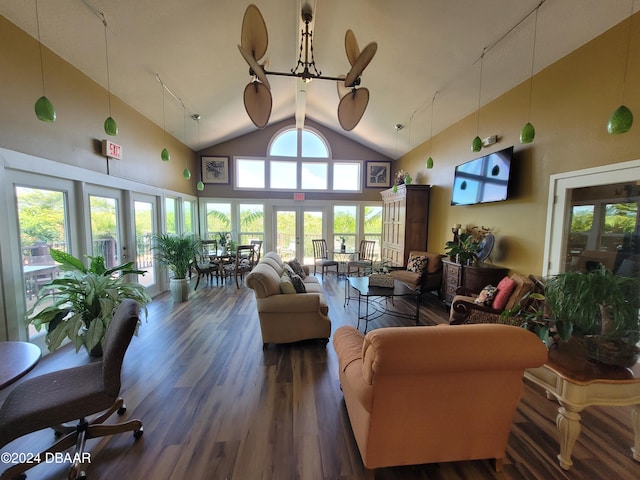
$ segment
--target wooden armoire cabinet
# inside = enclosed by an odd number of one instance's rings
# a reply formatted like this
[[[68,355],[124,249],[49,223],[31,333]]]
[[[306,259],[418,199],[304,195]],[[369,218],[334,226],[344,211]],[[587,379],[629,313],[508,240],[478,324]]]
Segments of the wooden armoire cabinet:
[[[381,192],[383,204],[383,220],[382,231],[381,260],[394,267],[405,267],[409,254],[411,250],[427,251],[430,193],[431,185],[397,185],[397,192],[390,188]]]

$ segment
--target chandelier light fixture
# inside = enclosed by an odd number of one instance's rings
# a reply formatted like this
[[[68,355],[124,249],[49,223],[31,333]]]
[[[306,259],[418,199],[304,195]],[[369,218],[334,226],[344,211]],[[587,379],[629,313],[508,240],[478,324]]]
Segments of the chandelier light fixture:
[[[241,43],[238,47],[241,54],[249,66],[249,73],[252,79],[244,90],[244,100],[245,110],[256,127],[263,128],[268,123],[272,108],[272,98],[268,75],[295,77],[302,83],[300,97],[304,96],[306,89],[304,85],[315,79],[335,81],[338,85],[338,94],[340,98],[338,106],[338,120],[344,130],[350,131],[358,124],[366,109],[369,99],[369,91],[365,88],[358,88],[361,82],[361,75],[374,56],[377,50],[377,42],[369,43],[361,52],[352,30],[347,30],[345,37],[345,51],[351,67],[347,75],[328,76],[322,75],[315,62],[313,44],[313,33],[310,27],[313,17],[313,9],[307,1],[302,4],[301,13],[304,28],[301,32],[299,55],[296,65],[288,72],[268,71],[264,59],[268,44],[268,35],[264,19],[258,8],[251,3],[247,8],[243,18],[241,34]]]

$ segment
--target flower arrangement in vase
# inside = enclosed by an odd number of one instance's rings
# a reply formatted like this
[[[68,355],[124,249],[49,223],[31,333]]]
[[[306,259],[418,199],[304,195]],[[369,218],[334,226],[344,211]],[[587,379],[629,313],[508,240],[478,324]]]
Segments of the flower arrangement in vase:
[[[453,241],[446,242],[445,247],[445,252],[454,260],[458,263],[467,265],[476,263],[479,250],[480,252],[482,240],[492,231],[492,227],[479,227],[468,223],[465,227],[460,226],[453,228],[454,237]]]

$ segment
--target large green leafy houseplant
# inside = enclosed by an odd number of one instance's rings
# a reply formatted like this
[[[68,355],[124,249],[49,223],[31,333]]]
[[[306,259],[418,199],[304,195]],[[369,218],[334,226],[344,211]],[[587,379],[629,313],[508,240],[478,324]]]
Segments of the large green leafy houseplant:
[[[51,280],[39,290],[35,303],[27,312],[27,322],[33,324],[39,332],[44,325],[47,329],[46,342],[50,351],[57,349],[66,338],[70,339],[78,351],[83,344],[91,354],[100,354],[99,346],[118,306],[125,299],[132,299],[138,302],[146,313],[146,306],[151,300],[149,293],[142,284],[126,281],[125,276],[129,274],[145,274],[145,271],[133,269],[134,262],[129,262],[107,269],[103,257],[88,257],[91,261],[88,269],[81,260],[63,251],[50,248],[50,254],[64,273],[62,277]]]
[[[546,303],[550,308],[559,336],[565,340],[572,336],[586,339],[588,349],[592,344],[598,352],[590,352],[596,357],[619,350],[625,350],[636,355],[640,353],[635,346],[640,339],[640,279],[615,275],[610,271],[601,266],[587,273],[573,271],[561,273],[551,277],[545,282],[545,293]]]
[[[153,239],[153,249],[155,253],[155,258],[159,264],[168,268],[173,272],[175,279],[185,279],[192,263],[198,252],[199,241],[191,234],[173,235],[175,234],[156,234]]]

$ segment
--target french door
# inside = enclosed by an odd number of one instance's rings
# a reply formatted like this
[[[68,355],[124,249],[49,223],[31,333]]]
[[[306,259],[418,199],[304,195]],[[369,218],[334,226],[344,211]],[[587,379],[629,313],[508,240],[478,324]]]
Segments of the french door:
[[[159,292],[157,269],[155,263],[152,247],[153,237],[158,232],[157,209],[158,200],[155,196],[136,193],[132,193],[130,199],[133,215],[133,227],[130,233],[135,235],[134,250],[132,259],[135,263],[136,268],[146,271],[146,274],[138,277],[137,281],[146,287],[151,295],[153,295]]]
[[[296,258],[300,260],[302,264],[312,265],[314,260],[313,255],[312,239],[326,238],[325,212],[323,207],[296,207],[274,206],[275,238],[274,244],[276,247],[276,251],[284,261]]]

